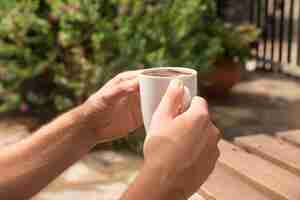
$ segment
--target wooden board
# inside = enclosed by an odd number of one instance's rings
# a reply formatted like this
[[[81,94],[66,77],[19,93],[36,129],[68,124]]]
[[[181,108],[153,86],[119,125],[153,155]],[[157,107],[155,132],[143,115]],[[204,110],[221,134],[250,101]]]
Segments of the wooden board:
[[[201,195],[201,196],[207,200],[218,200],[214,197],[215,196],[207,191],[204,191],[204,190],[200,188],[197,193]]]
[[[284,140],[300,148],[300,130],[294,130],[292,131],[280,132],[275,135],[278,137],[279,137]]]
[[[241,137],[235,139],[235,144],[242,147],[248,151],[255,154],[260,156],[265,159],[270,161],[300,176],[300,149],[288,143],[270,136],[259,134],[261,135],[256,135]]]
[[[196,193],[187,200],[210,200],[205,198],[204,198],[201,194],[197,193]]]
[[[219,144],[221,155],[219,159],[219,162],[226,166],[234,172],[244,180],[259,190],[264,192],[269,195],[274,200],[280,199],[291,200],[300,200],[300,178],[287,170],[283,169],[276,165],[272,164],[272,163],[252,154],[248,153],[240,148],[223,140]]]
[[[240,179],[240,177],[235,175],[231,170],[219,163],[217,163],[214,171],[207,181],[204,184],[199,192],[204,197],[209,200],[232,200],[236,199],[245,200],[271,200],[272,198],[267,196],[267,195],[251,186],[246,182]]]

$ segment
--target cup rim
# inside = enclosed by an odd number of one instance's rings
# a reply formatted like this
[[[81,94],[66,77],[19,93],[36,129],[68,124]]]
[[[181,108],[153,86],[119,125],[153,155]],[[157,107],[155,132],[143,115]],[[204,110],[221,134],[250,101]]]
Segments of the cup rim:
[[[171,69],[179,71],[182,71],[190,73],[191,74],[183,74],[175,77],[187,78],[192,77],[193,77],[197,75],[197,71],[193,69],[189,68],[181,67],[155,67],[147,69],[142,70],[142,71],[139,75],[139,76],[147,78],[160,79],[174,79],[174,77],[158,76],[157,76],[146,74],[143,73],[148,72],[164,69]]]

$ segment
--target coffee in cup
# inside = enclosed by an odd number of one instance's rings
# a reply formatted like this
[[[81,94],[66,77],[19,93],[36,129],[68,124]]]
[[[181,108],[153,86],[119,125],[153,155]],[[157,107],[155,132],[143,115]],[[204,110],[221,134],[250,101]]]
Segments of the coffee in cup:
[[[173,77],[185,75],[193,75],[189,72],[185,71],[173,69],[159,69],[155,70],[151,70],[143,72],[143,74],[151,76],[164,77]]]

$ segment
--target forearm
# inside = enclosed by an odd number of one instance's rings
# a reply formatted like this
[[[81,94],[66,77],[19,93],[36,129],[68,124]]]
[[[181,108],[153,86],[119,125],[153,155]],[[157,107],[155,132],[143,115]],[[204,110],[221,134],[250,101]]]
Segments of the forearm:
[[[12,200],[19,199],[27,199],[39,191],[67,168],[82,157],[86,153],[90,150],[95,143],[92,133],[86,127],[84,117],[81,117],[82,109],[83,108],[79,107],[63,115],[48,125],[43,127],[27,139],[5,149],[0,151],[0,169],[1,173],[0,186],[0,199],[8,199]]]
[[[167,181],[162,177],[164,176],[161,169],[150,166],[145,165],[131,185],[129,186],[127,191],[125,192],[121,198],[121,200],[132,200],[136,199],[151,200],[185,200],[183,194],[178,191],[174,189],[169,188],[168,184],[163,184]]]

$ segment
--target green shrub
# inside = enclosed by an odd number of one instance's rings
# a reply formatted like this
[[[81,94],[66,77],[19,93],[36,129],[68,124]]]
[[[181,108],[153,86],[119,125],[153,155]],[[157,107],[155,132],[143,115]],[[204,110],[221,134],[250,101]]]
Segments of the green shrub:
[[[91,93],[95,91],[107,80],[120,71],[134,69],[140,66],[191,66],[199,70],[204,70],[210,68],[213,59],[224,51],[221,38],[209,36],[211,33],[206,32],[207,24],[215,18],[215,8],[214,1],[208,0],[85,0],[27,0],[22,1],[2,0],[0,6],[0,111],[20,108],[53,113],[63,111],[84,101]]]

